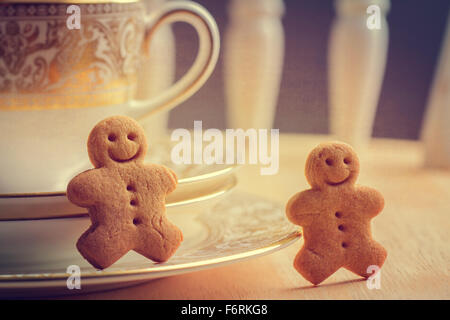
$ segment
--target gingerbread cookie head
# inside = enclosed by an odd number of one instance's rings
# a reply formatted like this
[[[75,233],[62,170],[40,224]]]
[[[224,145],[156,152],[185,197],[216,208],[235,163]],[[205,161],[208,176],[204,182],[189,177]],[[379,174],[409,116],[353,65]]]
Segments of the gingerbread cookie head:
[[[354,150],[349,145],[339,142],[332,142],[330,143],[324,143],[319,145],[310,153],[306,162],[305,173],[307,179],[310,185],[314,188],[322,189],[326,187],[334,187],[348,185],[354,185],[359,173],[359,160]]]
[[[97,168],[114,165],[133,162],[142,162],[145,156],[148,147],[144,132],[141,126],[134,120],[124,116],[113,116],[103,120],[97,124],[91,132],[88,139],[88,151],[89,157],[93,165]]]

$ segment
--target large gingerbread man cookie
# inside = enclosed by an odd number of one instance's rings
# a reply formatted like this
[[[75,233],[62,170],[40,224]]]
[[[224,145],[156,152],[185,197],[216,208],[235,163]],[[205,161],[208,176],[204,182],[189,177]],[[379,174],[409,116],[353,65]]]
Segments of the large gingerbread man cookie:
[[[143,130],[137,122],[124,116],[113,116],[98,123],[91,132],[88,139],[88,151],[90,159],[95,168],[81,173],[72,179],[67,188],[68,199],[73,203],[88,210],[92,225],[78,240],[77,247],[82,256],[95,267],[101,269],[107,268],[132,249],[153,261],[162,262],[168,260],[175,252],[183,238],[180,230],[168,220],[165,214],[165,196],[176,188],[177,182],[176,175],[169,169],[160,165],[142,163],[147,149],[147,143]]]
[[[340,268],[343,267],[363,277],[370,277],[368,267],[374,265],[381,268],[387,256],[386,250],[372,238],[370,225],[371,219],[377,215],[384,207],[384,200],[382,196],[377,190],[367,187],[354,185],[359,173],[359,161],[357,155],[350,146],[343,143],[324,143],[316,147],[308,156],[305,169],[306,178],[312,188],[294,195],[289,201],[286,208],[287,217],[292,223],[302,226],[303,230],[304,244],[294,260],[294,267],[306,279],[314,284],[319,284]]]

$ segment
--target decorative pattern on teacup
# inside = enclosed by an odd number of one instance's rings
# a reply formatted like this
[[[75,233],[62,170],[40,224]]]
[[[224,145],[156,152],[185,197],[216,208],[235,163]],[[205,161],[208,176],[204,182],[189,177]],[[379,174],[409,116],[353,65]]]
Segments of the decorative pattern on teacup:
[[[72,4],[58,4],[52,3],[28,4],[24,3],[22,4],[0,4],[0,17],[4,18],[25,17],[58,17],[67,18],[67,7]],[[137,3],[93,3],[89,4],[77,4],[80,8],[82,16],[102,15],[105,14],[117,13],[121,14],[129,12],[134,12],[142,10],[141,4]]]
[[[70,4],[0,4],[0,110],[56,109],[101,106],[123,103],[131,99],[135,92],[137,67],[144,29],[144,16],[141,2],[127,4],[80,4],[82,15],[81,30],[69,30],[66,26],[67,14],[64,9]]]

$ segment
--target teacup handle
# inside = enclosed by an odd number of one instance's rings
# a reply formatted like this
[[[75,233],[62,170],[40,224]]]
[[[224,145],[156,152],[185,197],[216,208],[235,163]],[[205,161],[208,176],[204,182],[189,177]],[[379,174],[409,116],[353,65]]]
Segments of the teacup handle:
[[[196,3],[188,1],[178,2],[175,1],[166,3],[158,10],[147,16],[144,43],[144,48],[149,48],[148,44],[151,39],[152,34],[161,26],[168,23],[181,22],[185,22],[191,24],[195,29],[198,35],[199,48],[197,56],[193,64],[185,75],[169,88],[165,90],[157,96],[146,100],[131,100],[130,107],[133,116],[138,120],[142,120],[158,112],[167,111],[184,101],[191,96],[204,84],[211,74],[216,64],[218,57],[220,44],[218,28],[213,18],[206,9]]]

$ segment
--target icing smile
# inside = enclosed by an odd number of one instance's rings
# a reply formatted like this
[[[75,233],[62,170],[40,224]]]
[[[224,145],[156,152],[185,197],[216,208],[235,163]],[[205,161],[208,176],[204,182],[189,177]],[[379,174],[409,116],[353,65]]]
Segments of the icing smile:
[[[338,182],[331,182],[327,180],[324,181],[329,185],[333,186],[337,186],[342,184],[348,181],[351,176],[351,172],[346,178]]]
[[[108,153],[111,159],[117,162],[118,162],[122,163],[134,160],[138,156],[140,152],[140,147],[132,156],[127,158],[123,159],[120,157],[113,154],[115,153],[111,150],[108,150]]]

